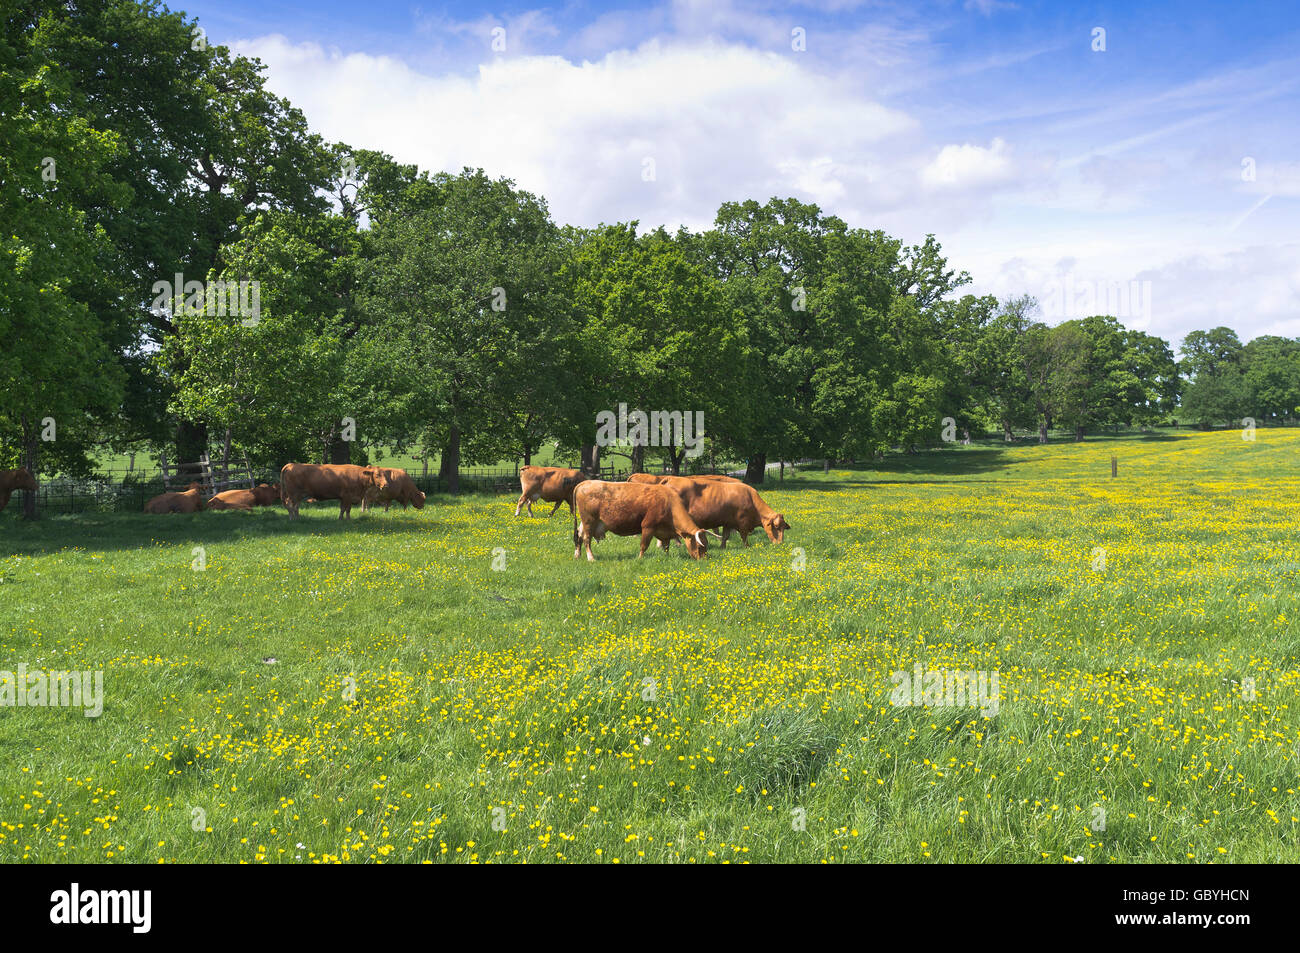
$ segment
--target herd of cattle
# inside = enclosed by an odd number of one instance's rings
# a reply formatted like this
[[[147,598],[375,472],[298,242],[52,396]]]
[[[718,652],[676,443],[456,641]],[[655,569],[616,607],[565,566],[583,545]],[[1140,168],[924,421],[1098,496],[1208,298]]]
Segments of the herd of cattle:
[[[527,465],[520,470],[521,494],[515,509],[515,516],[538,500],[554,503],[550,516],[565,502],[573,515],[574,557],[578,558],[585,546],[587,560],[594,560],[590,543],[603,539],[607,532],[641,538],[640,556],[655,539],[666,552],[674,539],[682,543],[693,558],[700,559],[708,551],[707,535],[718,537],[723,548],[732,532],[737,532],[747,547],[749,534],[760,526],[773,543],[782,543],[789,525],[783,514],[772,509],[750,485],[728,476],[710,475],[683,477],[633,473],[626,482],[607,482],[589,476],[581,470]],[[339,519],[350,518],[351,506],[383,503],[385,510],[394,502],[422,509],[426,498],[404,469],[368,466],[289,463],[281,471],[279,484],[220,492],[205,500],[199,483],[191,483],[187,490],[160,494],[144,504],[146,514],[193,513],[202,510],[246,510],[283,503],[292,518],[298,517],[300,502],[339,500]],[[0,471],[0,511],[5,508],[14,490],[37,491],[37,483],[26,469]]]
[[[601,482],[576,469],[524,466],[520,472],[522,492],[514,514],[526,506],[531,516],[533,501],[554,502],[550,515],[567,501],[574,519],[573,539],[576,559],[585,547],[587,560],[594,560],[590,543],[603,539],[608,531],[621,536],[641,536],[640,557],[655,539],[665,551],[675,539],[684,544],[692,558],[699,559],[708,551],[707,535],[717,536],[723,548],[732,531],[737,532],[747,547],[749,534],[760,526],[773,543],[782,543],[789,525],[783,514],[772,509],[750,485],[729,476],[709,475],[686,477],[635,473],[625,482]]]

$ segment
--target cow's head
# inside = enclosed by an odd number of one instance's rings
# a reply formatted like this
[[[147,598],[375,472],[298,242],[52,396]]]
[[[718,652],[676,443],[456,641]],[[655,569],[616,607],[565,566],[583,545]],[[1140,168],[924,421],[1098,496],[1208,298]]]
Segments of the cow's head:
[[[426,494],[412,484],[408,491],[408,497],[406,501],[412,505],[418,510],[422,509],[426,500]]]
[[[197,495],[201,492],[201,487],[198,482],[191,482],[183,492],[188,493],[193,493]]]
[[[252,490],[255,502],[259,505],[271,505],[279,501],[280,497],[280,488],[278,484],[272,485],[260,484]]]
[[[24,490],[35,492],[38,490],[37,483],[31,473],[25,468],[19,468],[14,475],[14,480],[13,489]]]
[[[762,525],[770,540],[774,543],[782,543],[784,539],[784,534],[790,527],[783,514],[779,513],[772,513],[762,519]]]
[[[683,542],[692,558],[699,559],[703,557],[708,551],[707,536],[704,530],[700,529],[695,534],[685,533],[681,534]]]
[[[372,488],[379,491],[387,489],[389,485],[389,481],[387,475],[382,469],[371,466],[366,466],[363,471],[363,480],[367,489]]]

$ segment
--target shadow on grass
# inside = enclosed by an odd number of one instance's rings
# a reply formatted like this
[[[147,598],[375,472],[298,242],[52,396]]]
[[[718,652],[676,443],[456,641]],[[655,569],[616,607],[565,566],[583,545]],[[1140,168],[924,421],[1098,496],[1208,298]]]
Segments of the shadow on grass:
[[[261,537],[308,536],[365,536],[436,532],[439,525],[435,518],[414,518],[374,511],[362,515],[355,509],[351,520],[337,520],[337,507],[303,505],[302,513],[332,514],[330,519],[318,517],[291,519],[282,508],[249,512],[232,511],[158,515],[144,514],[86,512],[75,514],[55,514],[30,522],[0,514],[0,555],[35,555],[73,548],[95,551],[139,549],[155,545],[208,545]]]

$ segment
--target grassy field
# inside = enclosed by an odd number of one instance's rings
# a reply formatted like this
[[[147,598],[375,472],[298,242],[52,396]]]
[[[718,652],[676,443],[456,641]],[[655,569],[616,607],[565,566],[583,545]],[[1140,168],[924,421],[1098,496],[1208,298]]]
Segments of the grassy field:
[[[762,491],[793,525],[782,547],[761,538],[691,561],[680,550],[636,560],[636,540],[610,538],[596,547],[596,564],[574,561],[567,509],[553,519],[513,517],[513,497],[431,498],[424,511],[375,512],[341,525],[328,506],[291,523],[284,512],[69,516],[22,524],[14,506],[0,516],[0,669],[103,669],[105,704],[98,719],[67,708],[0,708],[0,861],[533,862],[1294,862],[1299,859],[1300,579],[1300,431],[1262,431],[1248,444],[1237,431],[996,448],[949,448],[860,470],[808,474]],[[1001,699],[991,718],[974,707],[892,704],[893,672],[923,669],[997,673]]]

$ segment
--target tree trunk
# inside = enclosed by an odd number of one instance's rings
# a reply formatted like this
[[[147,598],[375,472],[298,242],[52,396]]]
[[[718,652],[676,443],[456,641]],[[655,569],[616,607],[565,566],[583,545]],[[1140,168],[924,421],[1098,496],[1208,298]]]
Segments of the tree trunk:
[[[531,465],[531,457],[532,449],[529,445],[525,444],[523,448],[523,463],[525,467]]]
[[[441,457],[439,477],[446,481],[449,493],[454,495],[459,493],[459,476],[461,433],[459,426],[454,424],[450,428],[449,436]]]
[[[34,478],[38,479],[38,452],[39,438],[38,433],[34,427],[29,431],[26,414],[23,414],[21,419],[24,443],[22,464]],[[37,516],[37,493],[23,490],[23,518],[27,520],[35,520]]]
[[[1045,419],[1044,421],[1040,421],[1039,430],[1039,443],[1044,444],[1048,442],[1048,424]]]
[[[197,462],[203,454],[207,452],[208,432],[205,423],[182,420],[178,425],[176,435],[177,461],[178,477],[195,476],[199,472]]]
[[[766,468],[766,453],[757,453],[751,455],[747,461],[745,480],[751,484],[763,484]]]
[[[590,476],[597,476],[600,464],[600,447],[593,444],[591,445],[583,445],[581,449],[581,469]]]
[[[670,465],[674,475],[681,475],[681,468],[685,458],[685,448],[679,451],[675,448],[669,448]]]
[[[1084,438],[1083,426],[1079,425],[1076,425],[1075,430],[1075,442],[1082,442]]]
[[[640,473],[644,472],[645,445],[638,443],[632,449],[630,459],[631,472],[636,473]]]
[[[332,435],[328,452],[328,462],[335,465],[349,464],[351,461],[351,450],[350,443],[341,439],[341,436],[336,435]]]
[[[831,458],[824,458],[823,463],[823,470],[824,474],[829,474],[831,467]]]

